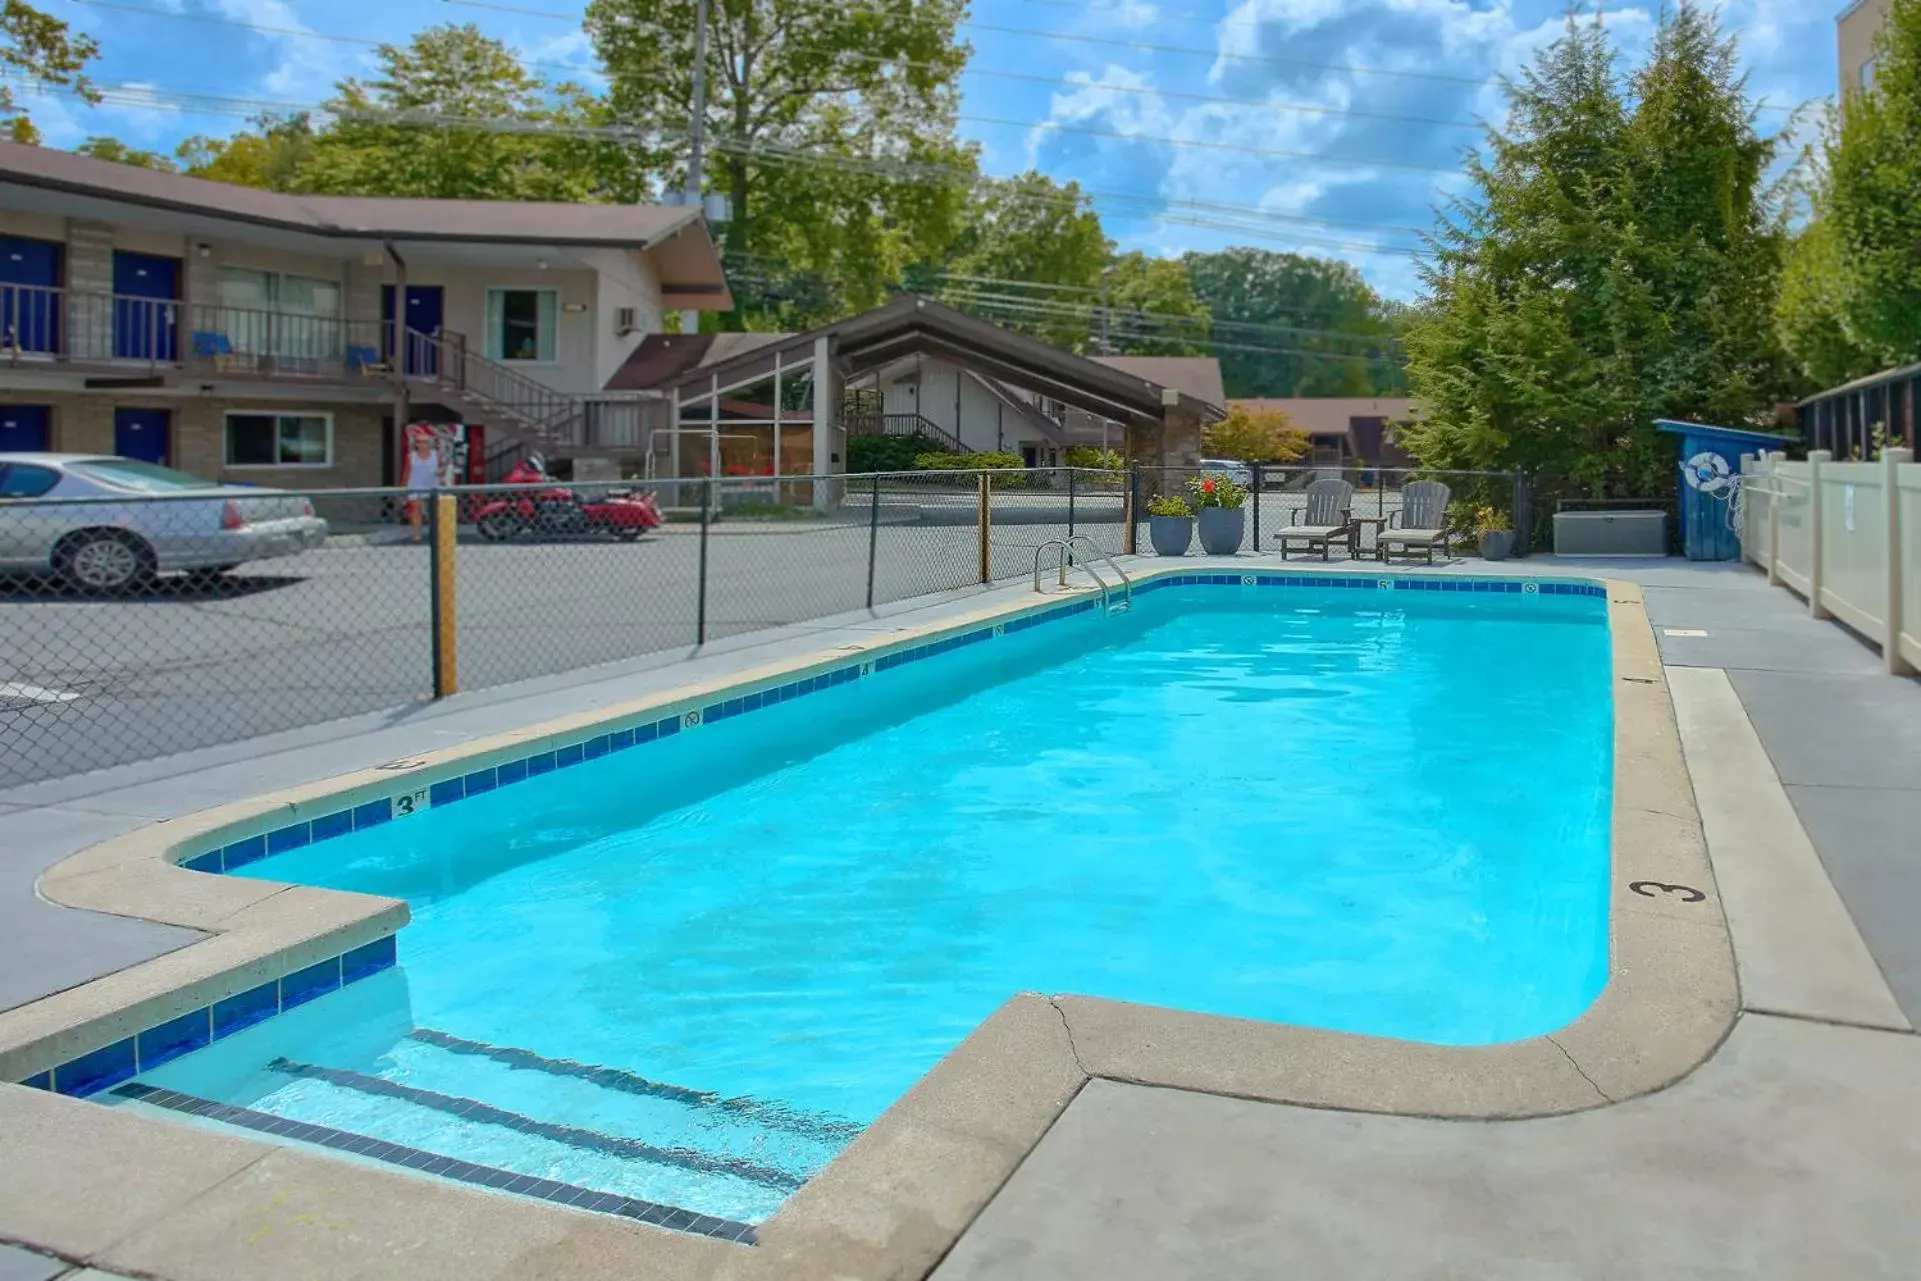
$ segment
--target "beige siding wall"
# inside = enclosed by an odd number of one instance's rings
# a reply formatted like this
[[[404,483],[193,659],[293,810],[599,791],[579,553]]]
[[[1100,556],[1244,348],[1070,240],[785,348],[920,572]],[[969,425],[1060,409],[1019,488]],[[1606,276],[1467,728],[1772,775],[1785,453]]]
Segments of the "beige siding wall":
[[[67,236],[67,219],[54,215],[0,210],[0,235],[55,241],[64,241]]]
[[[51,405],[54,449],[59,451],[112,453],[114,445],[114,410],[120,406],[165,409],[171,412],[171,465],[204,477],[296,489],[325,489],[379,485],[382,481],[383,407],[366,404],[282,403],[228,399],[144,398],[133,392],[113,397],[0,390],[0,403]],[[231,470],[223,465],[225,417],[228,412],[325,413],[333,419],[333,463],[329,467]]]
[[[1838,65],[1838,84],[1844,90],[1862,88],[1861,69],[1873,54],[1874,39],[1886,24],[1893,0],[1861,0],[1843,15],[1837,25]]]
[[[659,279],[651,263],[642,254],[612,250],[586,251],[579,256],[594,270],[595,295],[589,307],[594,335],[594,359],[593,390],[604,388],[646,334],[660,332],[662,312]],[[617,333],[614,324],[616,310],[627,306],[635,310],[636,331],[623,336]]]

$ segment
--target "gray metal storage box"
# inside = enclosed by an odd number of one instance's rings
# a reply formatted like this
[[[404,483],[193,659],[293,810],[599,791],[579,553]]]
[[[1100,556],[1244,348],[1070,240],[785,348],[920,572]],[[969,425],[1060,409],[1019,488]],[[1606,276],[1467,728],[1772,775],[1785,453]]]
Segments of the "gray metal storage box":
[[[1559,512],[1553,516],[1554,554],[1570,556],[1665,556],[1667,552],[1667,513],[1659,510],[1627,511]]]

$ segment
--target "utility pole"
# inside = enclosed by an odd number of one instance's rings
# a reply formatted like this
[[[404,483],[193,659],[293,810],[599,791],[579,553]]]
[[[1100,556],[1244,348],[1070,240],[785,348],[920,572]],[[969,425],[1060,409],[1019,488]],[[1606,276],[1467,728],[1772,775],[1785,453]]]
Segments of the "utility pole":
[[[1100,354],[1104,356],[1112,355],[1109,339],[1109,309],[1108,305],[1109,283],[1113,268],[1110,266],[1103,269],[1101,277],[1100,308],[1100,333],[1099,340]]]
[[[690,150],[684,199],[687,204],[704,212],[703,194],[704,128],[706,99],[705,88],[705,62],[709,6],[709,0],[697,0],[695,55],[692,77],[692,111],[689,130]],[[684,335],[698,331],[699,312],[687,309],[681,313],[681,330]]]

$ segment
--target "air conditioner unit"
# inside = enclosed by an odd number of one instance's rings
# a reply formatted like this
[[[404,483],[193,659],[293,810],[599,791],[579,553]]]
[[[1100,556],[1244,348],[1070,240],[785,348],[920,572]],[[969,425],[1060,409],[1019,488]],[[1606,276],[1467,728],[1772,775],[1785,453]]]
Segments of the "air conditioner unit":
[[[634,333],[638,330],[636,311],[635,307],[617,307],[614,314],[614,323],[617,336],[623,336]]]

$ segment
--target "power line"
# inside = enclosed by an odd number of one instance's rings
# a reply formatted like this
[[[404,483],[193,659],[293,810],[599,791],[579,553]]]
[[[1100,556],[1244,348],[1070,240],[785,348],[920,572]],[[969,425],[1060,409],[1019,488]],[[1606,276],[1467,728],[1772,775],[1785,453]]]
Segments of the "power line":
[[[959,28],[1017,36],[1129,49],[1136,51],[1205,57],[1211,60],[1295,67],[1385,78],[1411,79],[1483,87],[1501,84],[1500,75],[1467,76],[1438,72],[1370,67],[1351,63],[1331,63],[1261,54],[1241,54],[1198,46],[1161,44],[1120,37],[1063,32],[1051,29],[1010,26],[962,18],[953,24]],[[533,8],[487,0],[441,0],[446,4],[580,23],[585,14]],[[911,17],[898,9],[859,0],[840,0],[839,7],[845,11],[865,12],[886,18]],[[1758,110],[1789,111],[1794,109],[1757,103]]]
[[[956,119],[970,123],[1044,131],[1275,158],[1303,159],[1373,168],[1392,168],[1420,172],[1455,173],[1459,166],[1439,166],[1399,160],[1346,157],[1333,153],[1267,148],[1231,143],[1092,128],[1074,124],[961,114]],[[376,48],[391,42],[291,27],[279,27],[205,14],[169,11],[109,0],[65,0],[72,4],[239,29],[263,34]],[[1332,116],[1372,117],[1395,122],[1474,127],[1472,123],[1417,117],[1408,117],[1310,105],[1163,92],[1162,97],[1190,97],[1197,100],[1283,111],[1300,111]],[[1095,89],[1137,94],[1157,92],[1149,89],[1010,73],[965,70],[961,74],[995,74],[1076,89]],[[524,58],[523,66],[579,73],[579,66]],[[934,64],[887,59],[874,55],[871,60],[891,65],[928,67]]]

